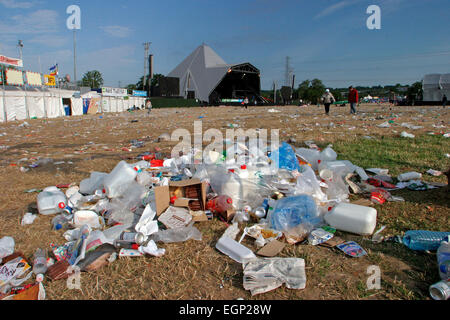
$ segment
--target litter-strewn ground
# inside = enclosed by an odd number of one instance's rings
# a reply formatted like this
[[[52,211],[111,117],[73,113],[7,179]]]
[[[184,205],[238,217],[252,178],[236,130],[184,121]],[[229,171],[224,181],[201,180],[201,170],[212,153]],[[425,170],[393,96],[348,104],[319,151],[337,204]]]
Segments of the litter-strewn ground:
[[[110,172],[120,160],[131,158],[156,147],[169,154],[176,142],[155,142],[160,135],[182,128],[193,132],[194,121],[203,121],[203,132],[213,127],[224,131],[232,127],[246,129],[279,129],[281,139],[299,147],[308,139],[323,147],[331,143],[341,159],[347,159],[364,168],[375,167],[390,169],[392,176],[409,171],[417,171],[424,174],[424,181],[447,183],[446,176],[433,177],[424,173],[430,169],[446,171],[450,164],[450,140],[442,135],[449,132],[450,112],[439,107],[397,107],[366,105],[361,107],[359,116],[349,116],[349,108],[334,107],[331,116],[325,117],[323,107],[282,107],[274,109],[281,112],[268,112],[271,108],[205,108],[153,110],[151,114],[140,112],[30,121],[0,124],[0,237],[9,236],[15,239],[17,251],[23,252],[30,261],[35,248],[48,248],[50,243],[64,244],[63,233],[51,230],[51,217],[39,216],[32,225],[22,227],[19,223],[26,212],[36,212],[36,193],[24,193],[28,190],[61,184],[78,183],[89,176],[91,171]],[[96,272],[81,274],[82,291],[67,289],[65,281],[54,282],[45,281],[47,299],[252,299],[250,292],[244,290],[242,283],[243,267],[216,250],[215,245],[227,227],[226,223],[216,220],[195,225],[203,233],[203,240],[159,246],[167,250],[162,258],[146,257],[120,259]],[[290,290],[283,287],[254,298],[259,299],[429,299],[428,287],[439,280],[435,254],[413,252],[401,244],[393,243],[373,244],[370,239],[339,232],[338,237],[358,242],[368,253],[367,257],[353,260],[337,250],[305,245],[286,246],[280,257],[302,257],[306,263],[307,284],[305,290]],[[378,228],[386,224],[385,235],[398,235],[410,230],[448,231],[450,219],[450,199],[448,187],[428,191],[397,191],[392,194],[405,197],[406,203],[391,202],[378,207]],[[382,273],[382,290],[366,290],[367,268],[372,265],[380,266]],[[38,158],[52,158],[53,162],[22,173],[21,167],[26,168]],[[145,148],[131,148],[131,140],[143,140]],[[414,139],[400,137],[402,131],[415,135]],[[245,240],[244,244],[254,250],[253,241]]]

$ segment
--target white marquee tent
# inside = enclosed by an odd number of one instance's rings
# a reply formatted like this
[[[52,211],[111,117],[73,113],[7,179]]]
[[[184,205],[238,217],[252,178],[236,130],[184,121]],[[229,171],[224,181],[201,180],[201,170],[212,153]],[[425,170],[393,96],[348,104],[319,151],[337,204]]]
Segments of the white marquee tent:
[[[54,118],[61,117],[66,115],[64,108],[63,99],[70,100],[71,112],[72,116],[80,116],[84,114],[83,109],[83,101],[87,99],[91,99],[95,98],[100,99],[98,113],[117,112],[123,112],[134,106],[139,107],[145,104],[146,97],[103,97],[96,92],[89,92],[80,96],[76,95],[76,91],[49,88],[47,89],[29,88],[25,90],[23,87],[7,87],[7,90],[0,89],[0,122],[20,120],[24,120],[34,118]]]

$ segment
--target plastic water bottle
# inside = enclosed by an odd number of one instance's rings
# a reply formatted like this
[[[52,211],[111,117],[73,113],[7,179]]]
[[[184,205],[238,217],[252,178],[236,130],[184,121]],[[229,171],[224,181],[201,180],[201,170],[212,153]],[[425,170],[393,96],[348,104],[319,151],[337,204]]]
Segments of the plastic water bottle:
[[[47,252],[42,249],[37,249],[34,255],[33,266],[33,271],[36,275],[40,275],[40,274],[44,275],[47,271]]]
[[[447,239],[441,243],[441,244],[437,252],[438,261],[440,276],[442,280],[446,280],[450,279],[450,239],[448,236]]]
[[[449,236],[450,236],[450,232],[437,232],[418,230],[420,231],[408,231],[403,238],[403,242],[406,246],[412,250],[421,251],[436,251],[444,240]]]

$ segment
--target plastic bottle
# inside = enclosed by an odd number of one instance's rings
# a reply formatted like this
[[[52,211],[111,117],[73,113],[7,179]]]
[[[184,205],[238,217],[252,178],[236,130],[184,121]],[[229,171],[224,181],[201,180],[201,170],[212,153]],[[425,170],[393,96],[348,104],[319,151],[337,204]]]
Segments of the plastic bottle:
[[[373,208],[351,204],[345,203],[340,203],[331,211],[325,215],[324,219],[330,226],[338,230],[352,233],[364,236],[372,235],[375,230],[377,222],[377,211]]]
[[[108,198],[115,198],[121,196],[126,187],[130,184],[135,180],[138,173],[134,168],[124,161],[121,161],[113,170],[111,173],[106,176],[103,182],[104,186],[105,192]]]
[[[450,236],[450,232],[438,232],[418,230],[419,231],[407,231],[403,239],[403,243],[412,250],[421,251],[436,251],[440,246],[441,242],[445,240],[446,237]]]
[[[222,189],[220,193],[223,194],[227,195],[231,198],[232,198],[234,206],[237,208],[235,209],[240,209],[243,205],[243,200],[245,200],[242,180],[240,178],[237,174],[233,172],[229,172],[225,178],[226,179],[224,184],[222,185]]]
[[[43,215],[51,215],[61,213],[63,209],[67,206],[67,198],[65,194],[60,190],[56,187],[48,187],[41,192],[37,197],[37,204],[39,213]]]
[[[320,155],[319,160],[322,162],[332,161],[336,161],[338,156],[336,152],[330,147],[328,147],[322,151]]]
[[[52,219],[53,230],[69,229],[70,227],[70,219],[63,215],[59,215]]]
[[[421,173],[413,172],[407,172],[409,173],[405,173],[398,176],[398,180],[401,182],[405,182],[413,180],[419,180],[422,178],[422,174]]]
[[[96,190],[104,188],[103,187],[103,181],[108,174],[99,172],[92,172],[90,178],[81,181],[80,186],[80,193],[89,195],[93,194]]]
[[[447,239],[441,243],[441,244],[437,252],[439,270],[441,279],[444,280],[450,279],[450,238],[447,237]]]
[[[45,250],[41,249],[37,249],[34,255],[33,266],[33,272],[37,275],[41,274],[44,275],[47,271],[47,253]]]
[[[224,214],[228,211],[233,209],[233,199],[226,195],[222,195],[220,196],[215,198],[211,200],[207,203],[207,210],[209,210],[217,214]]]
[[[249,171],[246,165],[242,165],[240,168],[239,173],[239,177],[242,179],[249,179],[250,175]]]

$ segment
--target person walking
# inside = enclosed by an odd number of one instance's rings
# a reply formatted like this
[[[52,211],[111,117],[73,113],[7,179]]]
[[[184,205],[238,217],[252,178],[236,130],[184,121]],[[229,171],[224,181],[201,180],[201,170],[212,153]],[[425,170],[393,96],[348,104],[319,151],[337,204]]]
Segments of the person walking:
[[[349,88],[348,102],[349,101],[351,108],[351,114],[356,114],[357,112],[356,110],[356,106],[359,101],[359,94],[357,90],[351,86]]]
[[[248,110],[249,101],[248,97],[245,97],[243,104],[244,104],[246,110],[247,108]]]
[[[443,104],[443,108],[445,108],[448,101],[446,95],[444,94],[442,102]]]
[[[324,95],[322,97],[322,102],[324,103],[326,115],[329,115],[330,109],[331,104],[332,104],[336,101],[333,95],[328,88],[326,91]]]

